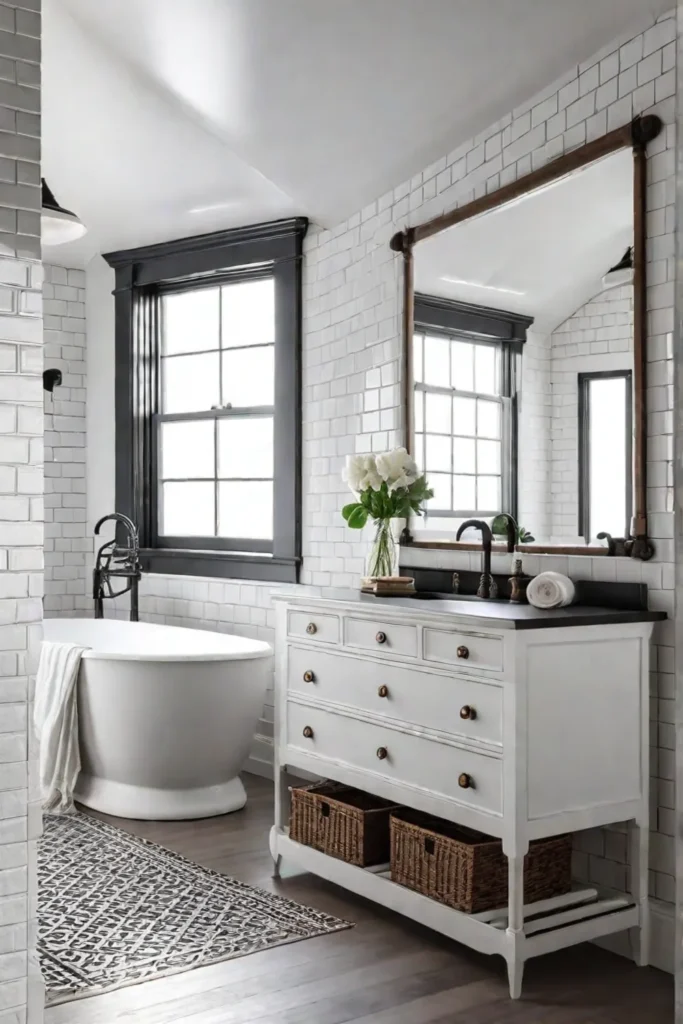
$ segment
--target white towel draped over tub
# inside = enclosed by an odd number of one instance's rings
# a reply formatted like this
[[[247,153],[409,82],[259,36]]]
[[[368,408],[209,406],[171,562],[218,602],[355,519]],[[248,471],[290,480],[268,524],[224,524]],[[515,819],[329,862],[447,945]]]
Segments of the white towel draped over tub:
[[[73,793],[81,765],[79,746],[77,701],[77,680],[82,654],[90,648],[71,643],[53,643],[43,641],[41,650],[36,681],[34,712],[34,724],[39,744],[39,770],[43,809],[57,813],[69,813],[74,810]]]

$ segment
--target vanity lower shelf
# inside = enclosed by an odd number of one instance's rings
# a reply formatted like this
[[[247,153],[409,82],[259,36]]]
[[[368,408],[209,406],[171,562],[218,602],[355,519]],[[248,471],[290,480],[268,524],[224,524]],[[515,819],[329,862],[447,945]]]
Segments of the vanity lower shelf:
[[[483,953],[506,955],[507,909],[488,911],[478,915],[469,915],[450,908],[392,882],[386,871],[356,867],[291,840],[287,829],[272,828],[270,838],[271,853],[274,859],[280,858],[359,895],[374,901]],[[525,932],[519,953],[523,960],[638,926],[639,909],[628,896],[605,895],[593,887],[582,887],[565,895],[524,906]]]

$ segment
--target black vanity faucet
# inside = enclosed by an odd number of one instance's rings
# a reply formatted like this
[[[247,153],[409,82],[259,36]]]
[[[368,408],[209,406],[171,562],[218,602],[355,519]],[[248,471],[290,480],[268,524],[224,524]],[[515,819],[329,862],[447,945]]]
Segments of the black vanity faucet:
[[[138,533],[134,523],[126,516],[120,513],[112,513],[101,518],[94,527],[94,534],[98,535],[103,524],[108,521],[115,521],[117,532],[120,526],[126,533],[126,545],[119,545],[116,538],[102,545],[97,553],[95,567],[93,573],[93,598],[95,605],[95,618],[99,619],[103,618],[103,599],[121,596],[130,591],[130,621],[138,621],[138,584],[141,577]],[[114,592],[111,581],[113,577],[128,580],[128,584],[121,590]]]
[[[500,513],[495,516],[495,519],[503,519],[506,521],[507,543],[507,549],[508,553],[514,552],[518,536],[518,525],[514,517],[508,513]]]
[[[480,530],[482,537],[483,569],[477,594],[481,598],[493,598],[497,596],[497,585],[491,576],[492,533],[488,524],[482,520],[470,519],[461,524],[456,535],[456,540],[460,540],[462,534],[467,528],[472,527]]]

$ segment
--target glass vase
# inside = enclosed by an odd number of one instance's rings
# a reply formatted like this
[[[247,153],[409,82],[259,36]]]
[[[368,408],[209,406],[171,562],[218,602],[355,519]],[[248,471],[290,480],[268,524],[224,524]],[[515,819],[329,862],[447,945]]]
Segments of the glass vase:
[[[397,575],[398,547],[392,531],[392,519],[381,519],[375,521],[376,531],[366,564],[366,577],[389,577]]]

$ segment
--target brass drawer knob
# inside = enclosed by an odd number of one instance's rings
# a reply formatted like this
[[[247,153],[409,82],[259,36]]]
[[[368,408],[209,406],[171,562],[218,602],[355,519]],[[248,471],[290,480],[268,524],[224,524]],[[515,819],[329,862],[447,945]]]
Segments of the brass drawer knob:
[[[317,626],[312,621],[307,625],[306,630],[307,634],[312,635],[316,634],[317,630]]]
[[[315,681],[315,675],[313,671],[308,670],[303,673],[303,680],[307,683],[311,683]]]
[[[457,656],[458,658],[467,660],[469,657],[469,650],[467,646],[462,645],[457,648]]]
[[[376,752],[378,759],[383,760],[388,757],[388,751],[386,747],[379,747]]]
[[[474,720],[477,716],[476,709],[468,705],[464,705],[460,710],[460,715],[461,719],[466,720]]]
[[[378,696],[381,698],[387,698],[389,694],[388,686],[382,684],[378,689]]]
[[[458,778],[458,784],[460,788],[466,789],[470,788],[474,788],[474,784],[471,776],[466,773],[461,773]]]
[[[384,644],[387,640],[387,636],[383,631],[379,631],[376,635],[375,639],[378,644]]]
[[[303,736],[308,739],[312,738],[313,736],[313,728],[308,725],[304,727],[303,732]]]

